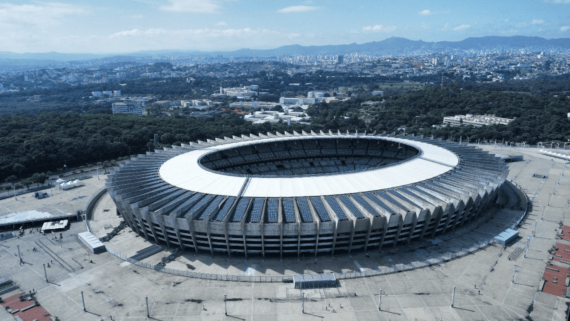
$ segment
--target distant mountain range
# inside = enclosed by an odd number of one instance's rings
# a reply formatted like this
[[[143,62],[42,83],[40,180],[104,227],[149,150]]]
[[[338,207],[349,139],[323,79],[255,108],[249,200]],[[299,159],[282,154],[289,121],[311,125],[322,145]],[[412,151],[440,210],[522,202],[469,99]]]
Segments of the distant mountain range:
[[[226,57],[261,57],[291,55],[343,55],[357,52],[362,54],[385,55],[403,55],[424,52],[459,51],[463,52],[474,51],[508,51],[526,49],[534,51],[543,51],[552,50],[565,51],[570,50],[570,38],[548,39],[538,37],[516,36],[506,37],[488,36],[486,37],[473,37],[457,42],[448,41],[434,42],[427,42],[420,40],[411,40],[399,37],[394,37],[383,40],[360,44],[313,46],[289,45],[267,50],[249,49],[242,49],[234,51],[220,51],[212,52],[173,50],[143,51],[118,55],[114,54],[79,54],[51,52],[45,53],[24,53],[0,52],[0,62],[8,60],[21,62],[35,60],[44,63],[48,61],[72,61],[108,58],[119,58],[127,60],[131,57],[159,56],[215,56],[222,55]]]

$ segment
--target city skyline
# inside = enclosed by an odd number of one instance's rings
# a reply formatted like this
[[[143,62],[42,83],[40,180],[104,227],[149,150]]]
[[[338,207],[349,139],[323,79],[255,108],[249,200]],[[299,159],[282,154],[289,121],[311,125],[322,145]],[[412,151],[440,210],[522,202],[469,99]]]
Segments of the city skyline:
[[[551,38],[570,38],[570,0],[536,1],[482,1],[460,5],[446,1],[408,1],[401,3],[361,1],[356,4],[337,1],[312,1],[268,3],[257,1],[203,0],[137,0],[120,2],[100,1],[95,5],[82,1],[41,2],[33,1],[0,3],[1,51],[25,52],[104,53],[126,53],[149,50],[228,51],[245,48],[268,49],[286,45],[331,45],[377,41],[393,37],[403,37],[414,40],[435,41],[456,41],[471,37],[524,35]]]

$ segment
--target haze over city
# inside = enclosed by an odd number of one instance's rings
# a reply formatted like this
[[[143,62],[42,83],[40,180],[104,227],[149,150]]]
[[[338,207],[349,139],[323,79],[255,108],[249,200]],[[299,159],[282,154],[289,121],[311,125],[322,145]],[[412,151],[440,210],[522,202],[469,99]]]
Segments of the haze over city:
[[[522,35],[549,38],[570,38],[570,2],[566,0],[444,1],[355,1],[330,0],[298,1],[195,0],[67,1],[26,1],[5,1],[0,4],[0,51],[26,52],[105,53],[127,53],[145,50],[177,50],[226,51],[244,48],[265,49],[294,44],[307,45],[323,45],[371,42],[393,37],[403,37],[413,40],[436,41],[458,41],[469,37]]]

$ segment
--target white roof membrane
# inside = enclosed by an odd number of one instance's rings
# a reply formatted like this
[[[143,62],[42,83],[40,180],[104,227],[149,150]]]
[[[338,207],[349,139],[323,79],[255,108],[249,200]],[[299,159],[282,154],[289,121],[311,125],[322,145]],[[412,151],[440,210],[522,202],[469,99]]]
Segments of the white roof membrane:
[[[329,195],[350,194],[397,187],[423,181],[440,175],[453,169],[459,162],[459,158],[452,152],[441,147],[421,142],[391,137],[362,137],[362,139],[378,139],[397,142],[417,148],[420,152],[419,157],[390,166],[360,172],[344,173],[302,177],[253,177],[242,195],[246,197],[295,197]],[[209,170],[199,165],[199,158],[204,155],[216,151],[233,148],[254,143],[266,143],[277,141],[323,138],[359,138],[355,136],[333,135],[332,136],[282,137],[233,143],[209,147],[179,155],[165,162],[159,170],[159,174],[165,182],[182,189],[209,194],[237,196],[246,180],[246,176],[235,176]]]

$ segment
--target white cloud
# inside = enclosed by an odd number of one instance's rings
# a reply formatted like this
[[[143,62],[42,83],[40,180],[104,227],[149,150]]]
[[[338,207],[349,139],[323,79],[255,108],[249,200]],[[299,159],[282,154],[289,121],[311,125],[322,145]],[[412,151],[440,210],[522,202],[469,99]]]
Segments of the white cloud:
[[[570,26],[564,26],[559,29],[564,32],[566,31],[569,31],[570,30]]]
[[[162,5],[159,10],[176,12],[195,13],[214,13],[218,12],[221,7],[215,2],[212,0],[169,0],[169,5],[163,6]]]
[[[532,20],[531,24],[535,25],[539,25],[544,24],[544,20],[539,19],[536,19]]]
[[[54,2],[52,3],[46,3],[30,4],[16,5],[8,3],[0,4],[0,25],[24,25],[25,27],[34,26],[47,27],[47,26],[60,24],[65,17],[88,13],[88,10],[74,5]]]
[[[294,43],[304,45],[325,44],[330,43],[330,38],[319,36],[317,40],[313,34],[288,32],[279,30],[256,28],[213,28],[179,29],[150,28],[148,29],[128,29],[107,35],[104,39],[93,39],[90,43],[105,43],[106,47],[121,51],[130,52],[152,48],[156,50],[178,48],[185,50],[201,50],[205,51],[216,50],[233,50],[245,48],[268,49]]]
[[[227,22],[221,21],[217,23],[216,22],[216,26],[223,26],[221,27],[226,26],[229,24],[225,23]]]
[[[283,8],[277,11],[277,12],[284,13],[299,13],[312,11],[320,9],[320,7],[312,6],[298,5],[300,6],[292,6]]]
[[[460,31],[465,30],[471,27],[470,25],[464,24],[453,28],[452,30],[456,31]]]
[[[433,13],[430,10],[426,9],[424,10],[423,10],[417,13],[420,15],[430,15]]]
[[[395,26],[385,27],[381,25],[375,25],[373,26],[369,26],[363,27],[363,31],[366,32],[392,32],[396,30],[397,29]]]
[[[245,37],[262,34],[279,34],[284,35],[284,34],[266,29],[253,29],[249,28],[237,29],[211,29],[207,28],[203,29],[183,29],[175,30],[160,28],[151,28],[146,30],[134,29],[121,31],[110,35],[109,38],[147,37],[178,37],[199,38],[204,37],[208,38],[225,37]],[[297,37],[297,34],[286,34],[287,37]]]

